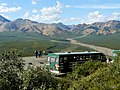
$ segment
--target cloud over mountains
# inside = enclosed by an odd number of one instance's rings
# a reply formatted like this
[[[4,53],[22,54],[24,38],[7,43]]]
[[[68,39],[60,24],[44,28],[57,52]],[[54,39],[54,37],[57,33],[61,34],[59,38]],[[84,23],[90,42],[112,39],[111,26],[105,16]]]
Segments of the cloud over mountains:
[[[0,15],[6,16],[5,17],[13,20],[17,18],[21,18],[28,19],[42,23],[56,23],[61,22],[65,24],[71,24],[86,23],[91,24],[89,23],[97,22],[101,22],[111,20],[120,20],[120,13],[119,8],[120,10],[120,4],[118,3],[103,3],[105,4],[98,3],[102,0],[86,0],[88,1],[87,5],[86,3],[81,3],[85,1],[79,1],[79,0],[75,2],[71,1],[67,2],[68,1],[55,1],[53,0],[46,3],[45,1],[49,1],[47,0],[43,1],[43,0],[24,0],[15,1],[7,3],[6,1],[4,4],[4,0],[2,4],[0,0]],[[97,3],[93,3],[93,1],[95,2],[99,2]],[[75,3],[78,2],[80,3]],[[106,2],[105,0],[104,2]]]
[[[24,18],[30,19],[33,20],[40,22],[49,23],[54,23],[63,22],[61,23],[72,22],[86,23],[101,22],[111,20],[120,20],[120,14],[119,12],[115,12],[111,13],[111,15],[110,16],[106,16],[99,11],[97,11],[89,12],[88,15],[85,16],[85,18],[81,18],[80,16],[76,17],[72,16],[74,17],[64,18],[61,16],[64,12],[63,11],[64,8],[70,9],[68,8],[80,8],[87,9],[89,6],[89,8],[100,9],[113,9],[120,8],[120,6],[118,3],[117,6],[113,5],[113,6],[108,5],[110,4],[106,5],[98,5],[98,8],[97,5],[92,5],[94,6],[88,5],[74,6],[70,5],[66,5],[58,1],[55,3],[58,3],[54,6],[48,7],[43,7],[43,8],[39,10],[35,10],[35,9],[31,12],[34,14],[31,14],[28,12],[25,13],[23,17]],[[39,13],[36,13],[37,12]]]
[[[0,3],[0,13],[7,12],[15,12],[22,9],[21,8],[20,6],[16,7],[8,7],[6,3],[2,3],[1,5]]]

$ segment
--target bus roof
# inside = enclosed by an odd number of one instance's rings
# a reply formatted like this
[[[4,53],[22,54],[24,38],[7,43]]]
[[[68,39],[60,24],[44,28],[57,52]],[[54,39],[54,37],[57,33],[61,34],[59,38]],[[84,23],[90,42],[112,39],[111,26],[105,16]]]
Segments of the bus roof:
[[[80,54],[97,54],[101,52],[92,52],[86,51],[84,52],[70,52],[58,53],[51,53],[49,54],[56,55],[67,55]]]

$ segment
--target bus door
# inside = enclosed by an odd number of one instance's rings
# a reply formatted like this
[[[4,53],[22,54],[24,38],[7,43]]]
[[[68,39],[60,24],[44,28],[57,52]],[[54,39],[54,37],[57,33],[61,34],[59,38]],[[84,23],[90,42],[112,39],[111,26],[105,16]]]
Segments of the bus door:
[[[50,62],[49,60],[50,66],[50,70],[55,70],[57,68],[55,66],[56,62],[56,58],[54,57],[50,57]]]

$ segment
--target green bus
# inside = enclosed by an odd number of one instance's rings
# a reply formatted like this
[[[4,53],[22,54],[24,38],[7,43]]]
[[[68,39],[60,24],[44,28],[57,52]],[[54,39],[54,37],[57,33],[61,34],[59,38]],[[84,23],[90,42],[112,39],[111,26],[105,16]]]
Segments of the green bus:
[[[112,56],[114,57],[118,55],[116,54],[120,54],[120,50],[112,50]]]
[[[105,55],[103,53],[97,52],[67,52],[63,53],[52,53],[48,54],[48,64],[47,64],[49,68],[50,71],[57,74],[71,72],[72,70],[73,63],[74,65],[76,62],[81,63],[83,63],[89,60],[91,60],[98,61],[98,60],[102,62],[106,62],[106,60],[107,60]]]

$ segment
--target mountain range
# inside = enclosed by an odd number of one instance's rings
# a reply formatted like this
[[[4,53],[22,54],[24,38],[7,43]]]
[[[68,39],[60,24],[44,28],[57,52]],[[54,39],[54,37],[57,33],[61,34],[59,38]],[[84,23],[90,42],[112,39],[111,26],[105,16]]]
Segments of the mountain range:
[[[103,35],[112,34],[119,33],[120,31],[120,21],[112,20],[105,22],[96,22],[91,24],[87,24],[83,23],[85,24],[71,25],[65,25],[61,23],[51,23],[53,24],[40,23],[33,21],[32,21],[28,19],[24,19],[20,18],[13,21],[11,21],[7,19],[0,15],[0,32],[9,31],[27,32],[35,32],[45,35],[50,36],[55,35],[71,33],[73,34],[77,34],[81,36],[82,35],[91,35],[95,34],[100,35],[98,34]]]

